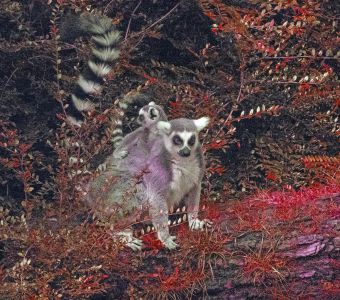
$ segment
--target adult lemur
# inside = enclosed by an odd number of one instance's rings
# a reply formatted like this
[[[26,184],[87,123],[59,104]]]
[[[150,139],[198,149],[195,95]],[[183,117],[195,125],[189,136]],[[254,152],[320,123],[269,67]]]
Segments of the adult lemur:
[[[113,167],[108,171],[101,174],[89,184],[86,196],[87,201],[101,218],[106,218],[115,220],[117,216],[122,217],[132,216],[133,221],[142,214],[141,208],[146,208],[159,238],[167,248],[172,249],[178,245],[174,242],[175,237],[169,235],[168,218],[168,210],[176,205],[183,199],[187,209],[190,229],[201,229],[205,224],[209,226],[209,222],[205,220],[201,221],[197,219],[201,187],[201,183],[204,171],[204,158],[198,138],[199,132],[208,125],[208,118],[204,117],[198,120],[182,119],[177,119],[167,122],[163,121],[157,122],[157,128],[161,137],[155,137],[150,143],[151,147],[147,157],[140,152],[138,147],[133,148],[129,153],[127,162],[117,168]],[[124,233],[127,237],[127,241],[130,247],[138,250],[141,246],[141,241],[133,238],[131,231],[125,229]],[[123,227],[132,220],[125,219],[129,221]]]

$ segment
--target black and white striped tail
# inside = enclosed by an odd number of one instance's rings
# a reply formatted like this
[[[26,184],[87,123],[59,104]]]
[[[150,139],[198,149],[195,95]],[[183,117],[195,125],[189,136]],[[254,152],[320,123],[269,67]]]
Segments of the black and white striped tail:
[[[121,143],[123,139],[123,136],[122,125],[125,114],[130,104],[136,100],[136,98],[140,98],[140,94],[139,94],[138,90],[136,91],[132,91],[128,93],[121,99],[117,101],[116,100],[116,105],[118,105],[119,110],[118,114],[113,121],[115,125],[113,130],[111,134],[111,139],[114,149],[117,149]]]
[[[115,104],[116,108],[113,115],[110,118],[111,125],[107,129],[110,136],[113,147],[113,149],[117,149],[121,144],[123,140],[123,133],[122,129],[123,125],[123,120],[126,112],[130,104],[138,98],[140,98],[139,87],[135,91],[131,91],[128,93],[121,99],[116,100]],[[109,165],[108,161],[104,162],[97,167],[97,171],[101,172],[106,171]]]
[[[67,117],[72,124],[79,126],[83,123],[84,119],[83,112],[90,111],[95,108],[95,103],[91,99],[91,95],[99,95],[102,91],[104,79],[111,71],[111,64],[119,58],[119,51],[115,47],[120,38],[120,34],[112,24],[112,20],[108,17],[85,14],[87,15],[76,16],[69,18],[62,26],[62,30],[66,38],[73,34],[73,38],[77,36],[86,35],[91,35],[94,45],[91,50],[91,56],[85,69],[79,77],[77,82],[77,86],[71,96],[70,103],[66,109]]]

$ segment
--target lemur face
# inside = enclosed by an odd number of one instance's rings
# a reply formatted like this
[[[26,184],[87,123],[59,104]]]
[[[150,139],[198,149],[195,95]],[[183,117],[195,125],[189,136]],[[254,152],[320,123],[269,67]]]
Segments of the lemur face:
[[[137,121],[141,126],[149,128],[155,124],[160,120],[160,112],[157,105],[153,102],[150,102],[149,104],[140,109],[138,119],[137,117]]]
[[[203,118],[197,120],[183,119],[179,119],[173,120],[169,122],[163,122],[161,121],[157,123],[157,127],[160,132],[163,136],[164,144],[167,150],[173,157],[182,158],[187,158],[193,155],[196,149],[199,145],[198,136],[199,131],[206,127],[208,123],[208,118],[203,117]]]
[[[196,147],[197,134],[198,133],[194,132],[182,131],[184,132],[174,132],[168,137],[171,141],[171,146],[176,152],[179,156],[184,157],[189,157],[193,151]]]

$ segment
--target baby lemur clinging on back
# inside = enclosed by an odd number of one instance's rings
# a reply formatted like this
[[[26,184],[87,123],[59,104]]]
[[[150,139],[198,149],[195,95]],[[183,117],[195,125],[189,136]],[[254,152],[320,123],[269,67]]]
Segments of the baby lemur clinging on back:
[[[115,149],[114,156],[118,158],[122,158],[128,154],[132,147],[136,147],[137,146],[141,148],[140,150],[145,152],[147,154],[152,144],[152,140],[157,137],[158,133],[156,126],[158,121],[167,121],[167,117],[164,111],[161,106],[157,105],[153,101],[140,109],[139,114],[137,121],[141,126],[121,139],[120,143],[115,142]]]
[[[147,156],[154,139],[158,136],[158,132],[156,125],[158,121],[167,121],[167,117],[162,107],[154,103],[156,102],[150,102],[149,104],[142,107],[139,111],[139,115],[136,121],[139,123],[140,127],[123,137],[123,133],[121,127],[118,127],[113,133],[112,141],[115,149],[112,156],[108,157],[106,161],[98,167],[98,171],[103,171],[107,168],[111,168],[113,166],[117,169],[119,166],[123,168],[124,164],[132,163],[129,157],[123,160],[131,151],[138,151],[141,157]]]

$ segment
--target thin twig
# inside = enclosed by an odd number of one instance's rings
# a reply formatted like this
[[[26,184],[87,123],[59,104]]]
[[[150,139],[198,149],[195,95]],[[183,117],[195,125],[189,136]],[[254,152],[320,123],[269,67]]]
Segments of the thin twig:
[[[108,7],[115,1],[113,0],[109,2],[105,7],[103,11],[106,16],[108,8]]]
[[[132,47],[129,49],[129,53],[130,52],[138,46],[144,38],[146,34],[146,32],[152,28],[154,26],[159,23],[166,18],[178,7],[181,2],[180,0],[174,7],[163,16],[152,24],[146,28],[139,32],[134,34],[130,35],[130,38],[135,38],[141,35],[141,37],[137,43]],[[127,35],[126,36],[125,40],[124,38],[124,43],[128,42]],[[137,7],[138,9],[138,6]]]
[[[224,125],[228,124],[232,117],[233,112],[238,108],[238,104],[242,101],[242,91],[244,84],[244,74],[242,68],[240,70],[240,85],[238,95],[236,101],[232,106],[231,110],[227,118],[223,124],[220,128],[215,137],[218,137],[224,127]],[[223,109],[224,109],[227,104],[226,102],[225,106],[224,104],[221,109],[218,113]]]
[[[146,31],[153,27],[157,24],[159,23],[166,18],[178,7],[181,2],[180,0],[170,11],[163,16],[148,27],[145,29]]]
[[[8,84],[14,75],[18,70],[18,68],[15,68],[13,72],[12,72],[8,78],[8,79],[5,84],[4,83],[2,90],[1,88],[2,92],[0,96],[0,99],[4,98],[3,97],[3,95],[5,91]]]
[[[260,58],[258,58],[254,61],[265,60],[271,60],[282,59],[286,59],[290,60],[303,58],[318,59],[328,59],[337,60],[340,58],[338,57],[333,57],[323,56],[319,56],[305,55],[303,56],[280,56],[274,57],[268,56]]]
[[[272,84],[301,84],[318,85],[323,85],[327,84],[331,85],[336,84],[338,83],[336,81],[326,82],[311,82],[305,81],[307,82],[291,81],[271,81],[253,80],[249,80],[248,83],[253,83],[253,82],[257,83]]]
[[[139,2],[133,11],[129,20],[125,36],[124,40],[126,40],[129,32],[132,19],[132,18],[139,7],[141,5],[142,1],[142,0],[139,1]]]

